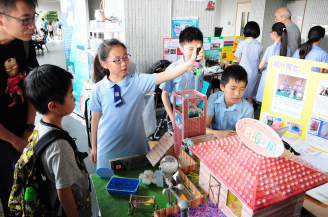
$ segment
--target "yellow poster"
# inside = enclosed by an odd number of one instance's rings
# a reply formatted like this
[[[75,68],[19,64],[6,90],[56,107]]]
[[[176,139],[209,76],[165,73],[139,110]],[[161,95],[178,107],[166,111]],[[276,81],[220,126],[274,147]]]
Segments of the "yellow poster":
[[[222,57],[221,61],[231,61],[231,64],[234,60],[238,59],[234,56],[238,44],[246,39],[246,37],[240,36],[227,36],[229,37],[224,37],[222,53]]]
[[[321,150],[328,150],[328,111],[327,107],[328,99],[328,74],[319,73],[311,71],[312,67],[328,68],[328,64],[317,62],[278,56],[272,56],[269,60],[262,105],[260,121],[272,124],[275,120],[282,121],[282,127],[289,127],[286,135],[292,136],[303,140],[311,138],[311,146]],[[327,148],[319,147],[319,144],[327,144]],[[325,135],[325,125],[327,121],[327,135]]]

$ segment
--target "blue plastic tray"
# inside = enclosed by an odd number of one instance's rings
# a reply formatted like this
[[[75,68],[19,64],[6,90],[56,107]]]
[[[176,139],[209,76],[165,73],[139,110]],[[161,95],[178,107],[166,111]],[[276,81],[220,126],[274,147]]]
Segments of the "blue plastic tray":
[[[112,177],[107,186],[106,187],[107,191],[111,194],[118,194],[130,196],[131,194],[134,195],[135,195],[139,185],[140,181],[141,180],[135,179],[114,177],[113,177]]]

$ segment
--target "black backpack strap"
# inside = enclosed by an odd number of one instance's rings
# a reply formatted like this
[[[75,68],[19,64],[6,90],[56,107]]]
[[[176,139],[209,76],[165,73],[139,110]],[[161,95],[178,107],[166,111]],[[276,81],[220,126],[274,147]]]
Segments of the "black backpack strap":
[[[83,162],[83,158],[84,159],[89,155],[85,152],[79,152],[76,145],[75,140],[66,132],[62,130],[51,130],[43,135],[40,139],[39,138],[34,146],[34,152],[36,157],[39,157],[41,154],[50,144],[59,139],[63,139],[67,141],[68,141],[74,152],[77,165],[78,166],[80,170],[84,170],[87,174],[88,172],[86,169],[80,162]],[[91,191],[90,179],[89,182],[89,190]],[[89,180],[89,176],[88,174],[88,178]],[[79,159],[79,161],[76,160]]]
[[[41,155],[41,154],[50,144],[59,139],[63,139],[67,141],[68,141],[74,152],[76,160],[78,158],[81,162],[89,155],[85,152],[79,152],[76,145],[75,141],[67,132],[60,130],[51,130],[45,134],[39,139],[38,140],[34,146],[34,152],[37,158]],[[87,173],[87,170],[77,161],[76,161],[78,166],[80,170],[85,170]]]

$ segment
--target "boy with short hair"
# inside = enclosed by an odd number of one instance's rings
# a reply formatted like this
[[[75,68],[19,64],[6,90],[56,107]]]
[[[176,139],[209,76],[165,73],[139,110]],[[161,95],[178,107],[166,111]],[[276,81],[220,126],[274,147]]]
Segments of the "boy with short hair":
[[[206,134],[212,133],[219,139],[227,137],[236,135],[235,129],[236,130],[235,126],[238,120],[245,118],[254,118],[254,110],[250,103],[246,99],[242,98],[243,95],[248,82],[247,78],[247,74],[244,68],[238,65],[232,65],[225,69],[222,75],[220,87],[222,91],[217,92],[210,95],[207,102],[206,130]]]
[[[195,89],[195,80],[194,76],[186,71],[183,75],[170,81],[168,81],[160,85],[160,88],[163,90],[162,95],[162,99],[164,106],[171,121],[174,120],[172,105],[173,105],[173,92],[187,90],[191,89]],[[179,49],[185,54],[179,60],[171,64],[167,69],[181,64],[185,62],[190,60],[193,52],[193,49],[197,49],[198,44],[202,47],[203,43],[203,35],[201,31],[197,28],[193,27],[187,27],[180,33],[179,38]],[[177,98],[176,103],[177,108],[182,106],[181,101]],[[203,84],[202,82],[198,87],[198,91],[201,92]],[[170,130],[174,129],[167,129]]]
[[[48,192],[49,197],[52,208],[54,208],[57,196],[62,206],[57,213],[61,216],[62,208],[67,216],[91,216],[91,204],[88,180],[88,174],[85,169],[85,164],[76,158],[73,150],[68,141],[62,139],[58,139],[48,146],[41,155],[43,173],[47,178],[46,188]],[[26,96],[36,110],[43,115],[43,116],[36,128],[38,131],[38,137],[40,138],[49,131],[58,130],[68,133],[63,128],[61,124],[62,118],[72,113],[75,107],[75,103],[76,99],[73,95],[73,88],[71,79],[73,79],[72,74],[54,65],[43,65],[32,70],[26,78],[24,82],[26,90]],[[79,169],[77,162],[82,165],[84,169]]]

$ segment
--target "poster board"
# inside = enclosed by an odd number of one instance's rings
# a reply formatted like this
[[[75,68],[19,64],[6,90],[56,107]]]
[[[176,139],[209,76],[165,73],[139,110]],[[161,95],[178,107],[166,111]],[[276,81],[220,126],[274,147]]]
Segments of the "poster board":
[[[328,64],[319,62],[291,58],[278,56],[273,56],[269,60],[260,118],[260,121],[267,122],[267,116],[275,116],[279,118],[283,126],[290,126],[286,134],[307,141],[314,148],[328,152],[328,74],[317,73],[311,71],[312,66],[323,68],[328,68]],[[319,95],[325,92],[327,89],[327,96]],[[323,130],[327,131],[327,135],[322,134]]]
[[[219,61],[217,60],[221,60],[222,55],[223,41],[224,37],[204,37],[203,42],[204,51],[205,55],[205,59],[209,59]],[[179,39],[177,38],[164,38],[163,41],[163,59],[173,62],[177,61],[183,54],[179,47]]]
[[[228,37],[224,37],[223,43],[222,56],[221,61],[230,61],[232,62],[238,58],[234,56],[238,44],[246,39],[246,37],[242,36],[226,36]]]
[[[83,86],[82,81],[89,79],[88,70],[88,60],[87,49],[88,45],[87,38],[88,35],[87,30],[87,23],[88,15],[86,7],[86,0],[68,0],[64,1],[61,1],[61,7],[62,17],[61,21],[63,25],[62,27],[64,43],[65,54],[66,64],[66,70],[73,75],[73,94],[76,99],[74,112],[82,116],[83,105],[81,107],[81,101],[83,101],[83,96],[81,94]]]
[[[173,17],[172,20],[172,38],[179,38],[181,31],[187,27],[194,27],[198,28],[198,17]]]
[[[163,59],[166,60],[170,61],[172,63],[178,60],[183,54],[180,49],[179,46],[179,39],[177,38],[164,38],[163,41]]]
[[[220,61],[222,56],[223,41],[223,37],[204,37],[203,40],[203,46],[205,55],[205,59],[208,60]]]

